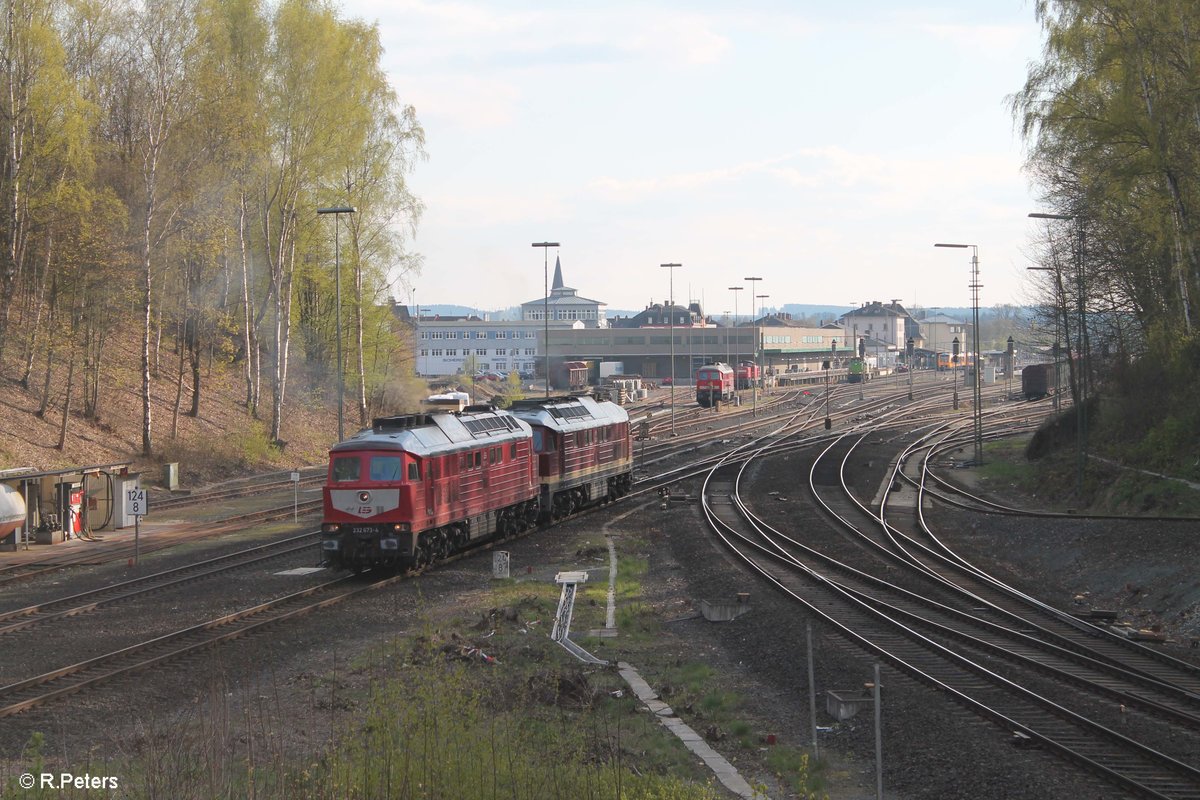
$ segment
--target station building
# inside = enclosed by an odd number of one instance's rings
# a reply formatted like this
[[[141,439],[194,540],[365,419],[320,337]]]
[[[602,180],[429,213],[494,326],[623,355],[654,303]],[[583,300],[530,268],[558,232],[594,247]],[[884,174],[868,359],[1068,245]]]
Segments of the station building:
[[[832,322],[818,326],[804,325],[784,313],[768,314],[753,320],[735,320],[733,324],[718,324],[705,314],[699,303],[652,302],[641,312],[625,317],[608,318],[604,302],[580,296],[576,289],[564,285],[561,260],[557,258],[550,295],[521,304],[521,320],[490,320],[485,317],[419,317],[409,322],[416,328],[416,370],[421,376],[445,376],[472,371],[506,373],[517,371],[527,378],[543,375],[548,361],[552,370],[566,361],[588,361],[593,365],[593,379],[617,374],[636,375],[656,382],[671,377],[681,384],[690,383],[698,367],[714,362],[759,361],[768,375],[817,369],[828,359],[839,365],[856,353],[860,339],[880,367],[892,367],[902,359],[909,338],[913,339],[919,357],[949,350],[954,337],[966,343],[970,326],[941,314],[917,320],[897,301],[867,303]]]
[[[514,371],[528,376],[544,370],[544,340],[546,331],[591,330],[608,328],[605,303],[579,296],[577,290],[564,284],[560,259],[556,259],[553,284],[548,296],[522,304],[522,318],[518,320],[492,320],[484,316],[439,316],[410,318],[416,334],[416,373],[422,376],[446,376],[469,372],[492,372],[507,374]]]

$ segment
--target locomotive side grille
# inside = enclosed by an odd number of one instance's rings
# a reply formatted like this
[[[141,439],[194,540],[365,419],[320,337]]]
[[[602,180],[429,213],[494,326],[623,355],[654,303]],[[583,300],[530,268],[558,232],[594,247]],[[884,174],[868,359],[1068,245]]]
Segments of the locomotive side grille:
[[[563,407],[553,406],[547,408],[548,412],[555,418],[566,420],[574,419],[593,418],[591,413],[585,406],[580,405],[576,406],[567,406]]]
[[[465,418],[461,420],[464,427],[476,438],[485,437],[497,432],[507,432],[513,430],[517,427],[509,417],[491,416],[469,419]]]
[[[432,418],[426,414],[407,415],[376,418],[372,419],[372,428],[377,432],[382,432],[390,430],[401,430],[428,426],[432,424]]]

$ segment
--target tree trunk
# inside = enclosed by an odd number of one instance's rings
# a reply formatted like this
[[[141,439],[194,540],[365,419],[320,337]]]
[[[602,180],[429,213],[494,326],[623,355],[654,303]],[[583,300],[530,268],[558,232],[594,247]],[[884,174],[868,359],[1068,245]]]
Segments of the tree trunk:
[[[363,276],[361,266],[361,261],[358,257],[357,236],[353,232],[351,238],[354,246],[355,301],[356,347],[357,363],[359,425],[365,428],[368,422],[365,382],[363,300]]]
[[[251,309],[251,299],[245,224],[246,218],[246,200],[244,190],[239,197],[238,235],[241,261],[243,316],[243,345],[245,352],[244,376],[246,393],[245,398],[246,407],[252,417],[257,417],[257,392],[256,388],[257,356],[257,346]]]
[[[51,337],[47,348],[47,353],[46,368],[44,378],[42,396],[39,408],[36,413],[36,417],[44,418],[49,406],[49,398],[53,371],[55,350],[53,337]]]
[[[201,392],[201,376],[202,350],[198,336],[193,335],[188,342],[190,354],[192,381],[192,404],[187,416],[195,418],[199,416]],[[194,325],[198,328],[200,322],[196,321]]]
[[[29,326],[28,347],[23,372],[19,382],[22,388],[28,388],[29,381],[38,347],[38,342],[42,319],[42,312],[45,300],[46,282],[47,275],[50,270],[50,263],[53,251],[52,242],[52,237],[48,237],[48,243],[46,256],[33,300],[34,319]]]
[[[178,419],[181,406],[184,382],[185,352],[184,344],[186,321],[181,320],[178,326],[178,352],[176,382],[176,393],[172,410],[172,420],[170,438],[176,440],[178,432]]]
[[[62,451],[65,447],[65,440],[69,421],[72,397],[74,372],[76,360],[76,349],[73,343],[70,348],[69,363],[67,380],[59,439],[55,449]]]
[[[150,178],[151,190],[143,228],[142,322],[143,326],[141,362],[142,374],[141,388],[142,396],[142,454],[148,457],[153,455],[151,392],[151,357],[152,305],[151,229],[154,208],[153,203],[153,179]]]

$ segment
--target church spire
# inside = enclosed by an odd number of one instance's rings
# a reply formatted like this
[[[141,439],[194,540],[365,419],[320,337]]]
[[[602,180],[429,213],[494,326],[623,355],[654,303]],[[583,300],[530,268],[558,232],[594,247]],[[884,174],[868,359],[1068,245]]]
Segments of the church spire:
[[[564,283],[562,275],[561,264],[560,258],[556,254],[556,264],[552,286],[552,291],[564,288]]]

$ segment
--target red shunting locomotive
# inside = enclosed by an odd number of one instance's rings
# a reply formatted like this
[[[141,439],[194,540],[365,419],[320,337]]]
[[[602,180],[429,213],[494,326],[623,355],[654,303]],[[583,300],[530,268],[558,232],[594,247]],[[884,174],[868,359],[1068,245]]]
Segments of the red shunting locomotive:
[[[696,396],[698,404],[703,407],[711,407],[720,402],[731,402],[735,395],[735,372],[728,364],[717,362],[712,364],[704,366],[697,370],[695,383],[696,387]]]
[[[556,519],[589,504],[618,498],[632,487],[628,415],[617,405],[583,396],[520,402],[514,414],[488,406],[470,406],[458,413],[431,413],[379,418],[368,428],[332,448],[324,496],[322,548],[328,564],[358,570],[370,567],[401,569],[423,566],[480,540],[516,534],[544,520]]]

